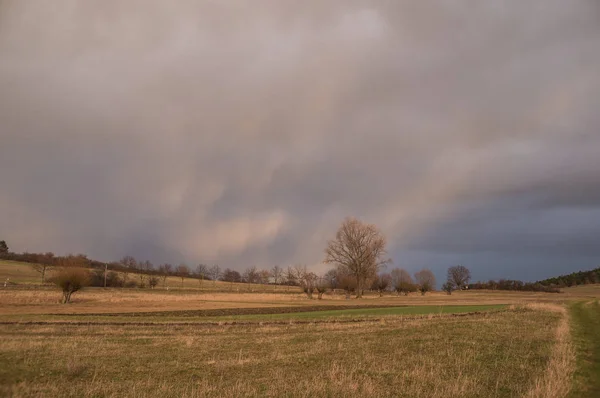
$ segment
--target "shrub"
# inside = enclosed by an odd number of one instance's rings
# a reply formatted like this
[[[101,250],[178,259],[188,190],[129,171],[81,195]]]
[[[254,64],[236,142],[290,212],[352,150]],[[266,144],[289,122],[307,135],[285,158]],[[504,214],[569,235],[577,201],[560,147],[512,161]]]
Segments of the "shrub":
[[[63,296],[62,303],[70,303],[72,294],[80,290],[89,285],[90,279],[90,274],[87,270],[80,268],[63,268],[51,278],[51,282],[57,285],[62,290]]]
[[[159,278],[155,276],[150,276],[148,279],[148,285],[153,289],[157,286],[159,282]]]

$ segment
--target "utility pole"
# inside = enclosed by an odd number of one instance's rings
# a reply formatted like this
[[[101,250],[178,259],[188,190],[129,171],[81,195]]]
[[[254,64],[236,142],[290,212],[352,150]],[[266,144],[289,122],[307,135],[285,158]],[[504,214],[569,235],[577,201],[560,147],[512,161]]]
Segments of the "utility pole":
[[[104,281],[104,287],[106,290],[107,280],[107,268],[108,264],[106,262],[105,264]]]

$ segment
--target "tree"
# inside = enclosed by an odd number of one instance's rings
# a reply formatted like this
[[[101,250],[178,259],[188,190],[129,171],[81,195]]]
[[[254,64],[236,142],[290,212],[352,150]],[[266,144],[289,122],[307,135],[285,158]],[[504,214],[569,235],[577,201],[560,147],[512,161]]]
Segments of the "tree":
[[[451,295],[453,290],[455,289],[455,286],[452,281],[448,281],[442,285],[442,290],[446,292],[449,295]]]
[[[241,276],[239,272],[228,268],[227,268],[223,271],[222,280],[224,281],[233,283],[240,282],[241,280]]]
[[[1,241],[0,242],[0,257],[1,257],[8,254],[9,253],[9,249],[7,243],[3,240]]]
[[[410,274],[405,270],[400,268],[396,268],[391,271],[392,283],[393,288],[398,294],[402,294],[407,295],[411,292],[416,291],[416,287],[412,278]]]
[[[128,256],[124,256],[120,261],[120,263],[123,267],[124,281],[125,286],[127,283],[127,277],[129,273],[133,270],[135,270],[137,266],[137,262],[134,257],[127,255]]]
[[[135,267],[137,272],[138,272],[138,276],[140,280],[139,286],[140,288],[144,288],[145,286],[145,282],[148,277],[148,273],[154,268],[153,264],[148,260],[145,261],[141,261],[137,263]]]
[[[163,288],[165,288],[166,287],[167,279],[172,270],[172,265],[167,263],[165,264],[160,265],[158,270],[163,280]]]
[[[46,282],[46,275],[47,271],[50,271],[53,267],[53,266],[47,263],[33,263],[29,266],[41,275],[41,282],[42,284]]]
[[[419,290],[423,296],[425,293],[434,289],[436,283],[434,274],[428,269],[423,269],[415,274],[415,280],[419,286]]]
[[[448,267],[447,276],[448,281],[452,283],[457,289],[462,290],[468,285],[471,278],[471,274],[469,269],[461,265],[457,265],[449,268]]]
[[[270,280],[271,276],[271,272],[268,270],[261,270],[258,272],[259,278],[259,283],[264,284],[268,284]]]
[[[317,280],[318,279],[317,275],[312,272],[308,271],[306,265],[295,265],[291,270],[294,279],[300,286],[309,299],[311,299],[316,286]]]
[[[354,218],[347,218],[337,231],[335,239],[328,241],[327,247],[325,251],[325,263],[332,263],[347,269],[347,273],[355,278],[356,282],[356,298],[362,297],[362,291],[364,283],[368,278],[374,276],[380,268],[391,262],[390,259],[384,258],[387,253],[385,248],[386,244],[386,239],[374,224],[365,224]]]
[[[221,277],[222,273],[220,267],[216,264],[209,269],[209,276],[210,274],[212,281],[213,279],[213,284],[216,284],[216,281]]]
[[[315,282],[315,288],[318,294],[318,299],[321,300],[323,295],[330,286],[329,283],[328,279],[324,277],[318,277]]]
[[[243,280],[247,283],[258,283],[259,277],[259,273],[256,267],[257,266],[252,266],[244,271],[242,276]]]
[[[80,268],[67,268],[63,268],[55,275],[50,280],[62,290],[63,296],[62,303],[70,303],[72,294],[82,289],[89,284],[90,278],[89,272],[87,270]]]
[[[158,277],[157,277],[153,275],[148,277],[148,285],[153,289],[158,285],[159,281]]]
[[[283,278],[283,269],[279,266],[274,266],[271,270],[271,275],[273,276],[273,280],[275,284],[280,284]]]
[[[176,273],[181,279],[181,286],[183,289],[184,279],[184,278],[189,276],[189,269],[187,265],[182,263],[176,269]]]
[[[338,273],[336,269],[329,269],[325,274],[323,278],[327,281],[327,283],[332,290],[332,292],[335,292],[335,290],[338,286]]]
[[[202,286],[203,280],[207,278],[208,272],[208,267],[204,264],[198,264],[196,268],[196,275],[198,276],[200,287]]]
[[[346,299],[349,299],[351,294],[356,291],[357,287],[356,283],[356,279],[351,275],[350,275],[344,267],[338,267],[337,272],[336,280],[339,287],[345,291]]]
[[[379,292],[379,296],[382,297],[383,296],[383,292],[385,292],[391,284],[392,280],[392,276],[388,273],[384,273],[377,276],[373,279],[372,288],[373,290],[377,290]]]

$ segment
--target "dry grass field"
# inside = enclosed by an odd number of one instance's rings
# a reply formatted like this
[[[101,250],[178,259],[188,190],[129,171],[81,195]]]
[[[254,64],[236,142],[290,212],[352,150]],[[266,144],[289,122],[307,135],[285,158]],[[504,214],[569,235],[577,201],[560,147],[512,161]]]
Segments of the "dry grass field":
[[[554,359],[557,329],[561,325],[562,313],[534,307],[518,307],[513,309],[465,316],[438,315],[409,318],[391,318],[374,322],[289,324],[283,325],[260,324],[217,326],[187,325],[183,326],[165,325],[125,326],[101,325],[1,325],[0,330],[3,341],[0,377],[4,396],[66,396],[70,397],[121,396],[189,397],[288,396],[375,397],[394,396],[417,397],[507,397],[527,395],[544,385],[546,372]]]
[[[341,294],[326,294],[322,300],[310,300],[297,289],[262,291],[223,291],[221,283],[204,282],[204,287],[194,280],[194,286],[147,289],[113,289],[89,288],[75,294],[71,305],[59,304],[60,292],[50,286],[37,286],[28,266],[0,263],[0,272],[10,271],[19,283],[0,290],[0,395],[19,397],[236,397],[240,396],[339,397],[566,397],[595,397],[600,346],[593,333],[600,327],[600,285],[569,288],[561,294],[489,291],[462,291],[448,295],[438,292],[405,296],[367,294],[364,299],[347,299]]]

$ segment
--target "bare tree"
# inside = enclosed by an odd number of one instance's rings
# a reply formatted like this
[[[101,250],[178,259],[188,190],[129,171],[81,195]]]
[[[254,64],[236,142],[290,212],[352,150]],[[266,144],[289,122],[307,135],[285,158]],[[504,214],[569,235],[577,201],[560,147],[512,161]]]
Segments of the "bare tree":
[[[377,275],[373,280],[372,285],[372,289],[378,291],[380,297],[382,297],[384,292],[391,286],[392,278],[391,274],[385,273],[383,274]]]
[[[148,277],[148,283],[149,287],[153,289],[157,286],[159,282],[159,278],[153,275],[152,275]]]
[[[385,257],[387,253],[385,248],[386,244],[386,239],[381,233],[375,225],[363,223],[355,218],[347,218],[337,231],[335,239],[329,241],[325,250],[326,256],[324,261],[327,263],[332,263],[347,269],[348,273],[356,279],[356,298],[362,297],[362,292],[366,280],[370,277],[374,276],[380,268],[391,262],[391,260]]]
[[[434,289],[436,282],[434,274],[428,269],[423,269],[415,274],[415,279],[419,286],[419,290],[423,296],[425,293]]]
[[[471,274],[469,269],[461,265],[457,265],[449,268],[448,267],[447,276],[448,281],[452,283],[457,289],[462,290],[466,286],[467,286],[471,278]]]
[[[37,272],[41,274],[41,282],[42,284],[46,282],[46,273],[52,269],[53,267],[52,265],[45,263],[32,263],[34,264],[30,264],[31,268],[32,268]]]
[[[356,279],[351,275],[347,271],[344,267],[340,267],[336,270],[337,272],[336,278],[339,289],[340,288],[345,291],[346,299],[349,299],[351,294],[356,291],[357,288],[356,283]]]
[[[315,287],[318,278],[317,275],[312,272],[308,271],[306,265],[295,265],[291,270],[294,279],[300,286],[309,299],[312,299],[313,293],[315,291]]]
[[[176,273],[181,279],[181,286],[183,289],[184,282],[184,278],[189,277],[189,272],[190,274],[189,268],[187,265],[182,263],[176,269]]]
[[[141,261],[137,263],[135,268],[138,273],[138,276],[140,281],[139,285],[140,289],[145,287],[145,283],[149,273],[153,268],[153,264],[148,260],[144,261]]]
[[[244,271],[242,276],[243,280],[247,283],[258,283],[259,279],[259,272],[256,267],[257,266],[252,266]]]
[[[318,294],[318,299],[321,300],[323,295],[330,286],[329,283],[328,279],[324,277],[318,277],[315,282],[315,288]]]
[[[405,270],[400,268],[396,268],[391,271],[392,282],[392,286],[395,291],[399,294],[409,295],[408,293],[416,291],[416,287],[412,278],[410,274]]]
[[[67,267],[60,270],[49,280],[58,286],[62,290],[63,296],[62,303],[70,303],[72,294],[82,289],[89,284],[90,278],[90,274],[86,269],[80,268]]]
[[[271,272],[268,270],[260,270],[259,273],[259,280],[261,284],[268,284],[270,280],[271,276]]]
[[[338,288],[339,283],[338,278],[338,273],[336,269],[329,269],[325,274],[323,278],[326,279],[327,283],[332,290],[332,293],[335,293],[335,289]]]
[[[222,275],[221,270],[219,266],[215,264],[209,269],[209,273],[213,282],[213,284],[216,284],[216,282],[221,276]]]
[[[281,267],[279,266],[274,266],[271,270],[271,274],[273,278],[274,283],[276,284],[280,284],[283,278],[283,271]]]
[[[124,257],[120,260],[120,264],[123,268],[123,273],[124,285],[128,284],[127,283],[127,280],[128,274],[132,271],[136,269],[137,265],[137,263],[134,257],[128,255]]]
[[[241,282],[241,274],[237,271],[227,268],[223,271],[222,278],[222,280],[226,282],[237,283]]]
[[[198,277],[200,287],[202,287],[203,281],[207,278],[208,274],[208,267],[204,264],[198,264],[196,268],[196,274]]]
[[[169,275],[172,271],[172,265],[167,263],[159,266],[159,272],[163,281],[163,288],[165,288],[167,283],[167,279]]]

